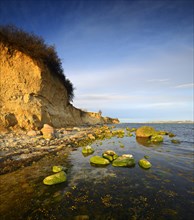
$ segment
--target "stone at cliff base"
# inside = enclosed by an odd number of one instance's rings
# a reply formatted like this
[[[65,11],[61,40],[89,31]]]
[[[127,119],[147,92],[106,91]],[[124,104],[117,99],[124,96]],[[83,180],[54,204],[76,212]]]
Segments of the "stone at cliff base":
[[[84,155],[88,155],[94,153],[94,149],[90,146],[89,145],[87,146],[82,148],[82,152]]]
[[[37,132],[33,130],[31,130],[27,132],[27,135],[33,137],[37,135]]]
[[[118,156],[115,152],[111,150],[108,150],[106,151],[102,154],[103,158],[107,159],[111,162],[116,159],[118,158]]]
[[[113,167],[114,166],[125,167],[134,167],[135,165],[135,161],[132,155],[123,155],[117,158],[117,159],[112,162]]]
[[[136,137],[147,138],[151,137],[152,136],[157,134],[156,130],[152,127],[148,126],[143,126],[139,128],[136,130]]]
[[[43,183],[46,185],[52,185],[64,182],[66,181],[66,175],[64,171],[60,171],[62,172],[59,172],[55,174],[48,176],[43,180]]]
[[[59,173],[57,172],[63,171],[63,167],[61,166],[54,166],[53,165],[52,170],[54,173]]]
[[[163,142],[163,136],[161,135],[155,135],[151,136],[151,142],[154,143],[158,143]]]
[[[47,139],[51,139],[55,137],[55,135],[53,127],[47,124],[44,124],[43,128],[41,130],[42,133],[44,138]]]
[[[106,159],[99,156],[94,156],[90,158],[90,162],[91,164],[100,165],[106,165],[110,164],[109,160]]]
[[[152,166],[150,162],[144,158],[143,157],[140,161],[139,159],[139,163],[138,163],[140,167],[145,168],[143,169],[148,169]]]

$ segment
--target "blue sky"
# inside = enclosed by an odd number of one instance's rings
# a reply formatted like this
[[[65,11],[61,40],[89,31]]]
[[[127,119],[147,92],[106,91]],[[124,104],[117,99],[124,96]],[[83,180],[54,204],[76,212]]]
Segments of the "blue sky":
[[[71,80],[75,87],[75,98],[73,104],[77,107],[97,112],[101,110],[104,116],[116,117],[125,122],[141,122],[161,120],[193,120],[193,38],[193,1],[187,0],[104,0],[74,0],[70,1],[60,0],[27,0],[0,0],[0,24],[14,24],[29,32],[42,36],[48,44],[54,44],[63,64],[65,75]]]

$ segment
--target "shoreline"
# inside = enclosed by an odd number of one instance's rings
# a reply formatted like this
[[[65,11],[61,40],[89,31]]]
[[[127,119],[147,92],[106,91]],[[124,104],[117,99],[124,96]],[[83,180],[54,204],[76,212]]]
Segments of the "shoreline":
[[[54,154],[62,150],[68,153],[79,147],[79,142],[82,142],[84,144],[89,144],[95,141],[94,133],[98,130],[100,131],[102,127],[105,127],[105,125],[97,126],[78,127],[70,128],[65,128],[55,129],[55,133],[56,137],[49,139],[44,139],[43,135],[39,132],[35,135],[29,137],[28,132],[20,131],[16,134],[13,130],[6,133],[0,135],[0,143],[1,147],[0,158],[0,175],[7,174],[35,163],[44,157],[49,155]]]

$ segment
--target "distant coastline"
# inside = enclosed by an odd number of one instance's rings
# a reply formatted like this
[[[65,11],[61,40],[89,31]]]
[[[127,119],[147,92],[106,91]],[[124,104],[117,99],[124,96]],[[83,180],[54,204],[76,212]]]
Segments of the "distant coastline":
[[[182,120],[178,121],[160,121],[146,122],[147,123],[160,123],[173,124],[190,124],[194,123],[194,121],[187,120],[181,121]]]
[[[181,120],[175,121],[171,120],[173,121],[169,120],[171,121],[154,121],[140,122],[122,122],[121,120],[121,123],[125,123],[136,124],[194,124],[194,121],[188,120]]]

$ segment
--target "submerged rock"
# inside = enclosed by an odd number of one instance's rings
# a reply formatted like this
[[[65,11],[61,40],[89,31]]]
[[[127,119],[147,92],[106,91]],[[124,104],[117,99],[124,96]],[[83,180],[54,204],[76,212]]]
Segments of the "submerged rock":
[[[85,155],[94,153],[94,149],[90,146],[89,145],[87,146],[82,148],[82,153]]]
[[[172,133],[167,134],[170,136],[168,137],[175,137],[176,135]]]
[[[98,156],[94,156],[90,158],[90,162],[91,164],[100,165],[106,165],[110,164],[109,160],[106,159],[102,157]]]
[[[47,185],[53,185],[67,181],[66,180],[66,175],[64,171],[61,171],[57,173],[46,177],[43,181],[44,184]]]
[[[157,134],[156,130],[152,127],[148,126],[143,126],[139,128],[136,130],[136,137],[147,138],[151,137],[152,136]]]
[[[133,155],[129,154],[125,154],[121,156],[120,156],[112,162],[113,167],[114,166],[125,167],[131,167],[135,166],[135,161],[133,157]]]
[[[154,143],[158,143],[163,142],[163,136],[161,135],[155,135],[151,136],[151,142]]]
[[[161,135],[169,135],[169,133],[170,132],[166,131],[160,130],[162,131],[158,131],[158,134]]]
[[[105,159],[107,159],[111,162],[116,159],[118,158],[118,156],[115,152],[111,150],[109,150],[105,151],[102,155]]]
[[[152,166],[150,162],[144,158],[143,157],[140,161],[139,159],[139,163],[138,161],[139,166],[145,169],[148,169]]]
[[[53,166],[52,169],[53,172],[55,173],[59,172],[63,170],[63,167],[61,166]]]
[[[87,215],[77,215],[79,216],[75,216],[74,220],[89,220],[89,216]]]
[[[171,142],[175,144],[180,144],[180,141],[175,139],[172,139]]]

